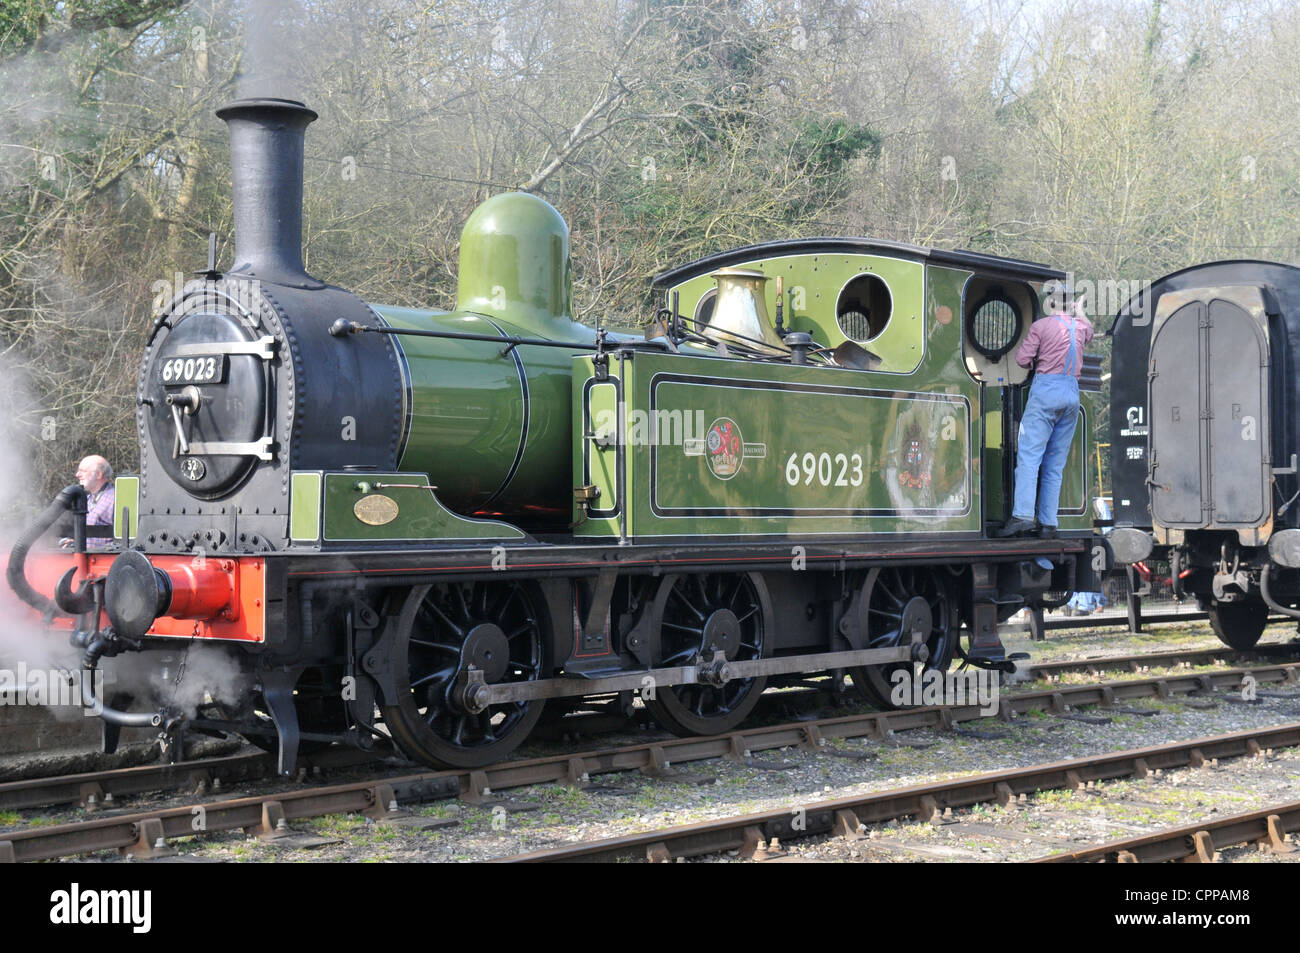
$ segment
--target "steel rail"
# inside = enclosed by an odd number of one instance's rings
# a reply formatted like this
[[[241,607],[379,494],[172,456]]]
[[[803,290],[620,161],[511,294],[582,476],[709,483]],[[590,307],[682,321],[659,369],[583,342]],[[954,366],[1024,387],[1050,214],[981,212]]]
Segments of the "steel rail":
[[[197,759],[184,762],[156,764],[0,782],[0,810],[29,810],[69,804],[103,806],[106,796],[110,801],[141,794],[190,790],[198,792],[216,790],[225,785],[273,778],[276,774],[276,756],[265,752],[256,752]],[[300,775],[315,770],[337,770],[378,762],[392,751],[367,752],[341,746],[300,758]]]
[[[204,833],[266,824],[266,818],[249,822],[251,805],[273,803],[286,819],[349,811],[367,811],[381,804],[418,802],[462,795],[473,802],[499,790],[551,782],[581,784],[594,775],[638,770],[653,775],[671,775],[671,765],[723,758],[745,760],[754,751],[798,746],[818,751],[832,739],[864,738],[883,741],[897,731],[926,727],[957,730],[957,723],[987,716],[978,705],[936,706],[870,713],[738,731],[726,735],[688,738],[505,763],[477,770],[430,771],[302,791],[276,792],[232,801],[204,803]],[[192,805],[89,821],[0,833],[0,860],[35,860],[110,848],[145,850],[159,838],[194,835]],[[1079,705],[1112,705],[1115,701],[1154,696],[1161,697],[1239,687],[1243,675],[1250,674],[1259,683],[1300,683],[1300,663],[1065,687],[1001,697],[997,713],[1006,720],[1028,711],[1044,710],[1066,715]]]
[[[1202,821],[1145,835],[1113,841],[1094,847],[1034,859],[1036,863],[1117,862],[1154,862],[1187,861],[1214,862],[1216,852],[1225,848],[1254,843],[1278,853],[1291,853],[1296,849],[1286,841],[1286,834],[1300,830],[1300,802],[1291,802],[1233,816]]]
[[[1300,724],[1296,723],[978,775],[969,777],[793,806],[788,808],[530,852],[496,860],[502,863],[593,862],[633,858],[661,862],[692,856],[734,851],[751,858],[774,838],[784,841],[810,835],[831,834],[856,839],[863,836],[863,826],[908,817],[936,821],[945,810],[995,802],[1007,808],[1040,791],[1083,788],[1087,783],[1148,776],[1153,771],[1202,766],[1212,759],[1260,755],[1266,750],[1300,746]],[[1225,819],[1232,836],[1239,836],[1231,822],[1250,832],[1259,829],[1255,814]],[[1300,806],[1296,804],[1283,822],[1288,830],[1300,824]],[[1181,836],[1207,827],[1202,823],[1170,833]],[[1275,808],[1257,813],[1262,817],[1280,812]]]
[[[1060,674],[1081,674],[1096,675],[1104,671],[1124,670],[1135,673],[1145,668],[1171,667],[1182,664],[1201,665],[1233,659],[1268,658],[1300,658],[1300,643],[1267,643],[1243,651],[1226,647],[1205,649],[1178,649],[1160,652],[1055,661],[1039,662],[1025,668],[1021,673],[1032,680]]]

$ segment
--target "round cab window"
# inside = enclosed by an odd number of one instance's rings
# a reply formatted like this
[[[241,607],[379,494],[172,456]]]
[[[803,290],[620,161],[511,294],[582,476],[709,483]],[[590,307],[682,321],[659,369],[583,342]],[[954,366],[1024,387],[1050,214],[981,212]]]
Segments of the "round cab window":
[[[879,336],[888,326],[892,313],[892,297],[886,283],[875,274],[862,274],[850,280],[841,292],[837,304],[837,319],[840,329],[848,339],[860,343],[869,341]]]
[[[1009,351],[1019,337],[1021,322],[1019,311],[1009,299],[999,294],[988,296],[975,310],[970,317],[969,335],[977,350],[988,359],[996,361]]]

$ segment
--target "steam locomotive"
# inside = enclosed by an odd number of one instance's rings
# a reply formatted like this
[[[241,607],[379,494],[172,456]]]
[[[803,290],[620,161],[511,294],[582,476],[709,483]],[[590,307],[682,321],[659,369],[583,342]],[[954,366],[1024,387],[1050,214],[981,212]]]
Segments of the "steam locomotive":
[[[476,209],[463,227],[455,311],[416,310],[369,304],[306,273],[300,248],[304,131],[317,115],[298,101],[240,100],[217,111],[229,128],[234,184],[235,264],[222,272],[213,261],[156,317],[137,378],[140,473],[117,478],[112,551],[87,549],[83,493],[68,487],[24,535],[10,557],[8,580],[17,593],[83,651],[86,671],[125,653],[162,673],[151,691],[100,699],[83,678],[84,702],[104,719],[110,748],[122,727],[237,733],[279,753],[279,770],[291,773],[301,747],[335,741],[366,747],[387,736],[416,761],[468,768],[501,760],[528,736],[549,702],[562,712],[597,695],[625,708],[642,702],[664,726],[680,734],[726,733],[747,718],[764,689],[821,672],[847,673],[869,700],[888,705],[895,673],[965,663],[1006,668],[998,623],[1055,591],[1096,588],[1106,551],[1088,513],[1089,447],[1100,363],[1087,360],[1083,402],[1063,485],[1057,537],[992,539],[989,530],[1009,517],[1017,423],[1028,388],[1011,354],[1040,312],[1040,287],[1063,273],[1031,262],[882,241],[835,238],[767,242],[691,261],[653,279],[664,305],[642,332],[587,327],[572,318],[568,227],[554,208],[533,194],[498,194]],[[179,703],[170,677],[193,645],[217,647],[247,680],[238,698]],[[42,552],[36,540],[68,511],[78,517],[76,553]]]
[[[1171,586],[1177,596],[1195,597],[1223,643],[1242,650],[1255,646],[1271,612],[1300,619],[1300,514],[1295,507],[1300,491],[1296,457],[1300,450],[1300,268],[1259,261],[1223,261],[1194,266],[1166,276],[1139,291],[1120,310],[1111,329],[1114,345],[1111,417],[1115,528],[1110,538],[1116,560],[1130,566],[1154,557],[1169,562]]]

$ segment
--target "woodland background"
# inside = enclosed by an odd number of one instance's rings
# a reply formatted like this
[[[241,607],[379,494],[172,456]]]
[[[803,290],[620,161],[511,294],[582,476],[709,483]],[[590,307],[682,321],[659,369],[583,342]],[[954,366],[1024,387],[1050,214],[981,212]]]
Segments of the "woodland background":
[[[576,306],[581,320],[640,325],[651,312],[647,279],[661,268],[730,246],[790,236],[863,235],[1041,260],[1117,290],[1211,258],[1298,259],[1300,242],[1294,207],[1300,176],[1300,9],[1293,3],[1228,0],[800,0],[796,2],[667,2],[663,0],[368,0],[361,2],[226,0],[0,0],[0,496],[0,513],[50,497],[85,452],[102,452],[121,470],[137,465],[133,410],[138,356],[161,288],[205,265],[208,232],[219,235],[219,263],[231,263],[230,173],[225,131],[213,108],[240,94],[301,97],[322,116],[308,131],[305,251],[310,272],[383,303],[448,307],[453,303],[458,234],[472,207],[498,190],[530,188],[554,204],[572,225]],[[1121,300],[1093,300],[1101,332]]]

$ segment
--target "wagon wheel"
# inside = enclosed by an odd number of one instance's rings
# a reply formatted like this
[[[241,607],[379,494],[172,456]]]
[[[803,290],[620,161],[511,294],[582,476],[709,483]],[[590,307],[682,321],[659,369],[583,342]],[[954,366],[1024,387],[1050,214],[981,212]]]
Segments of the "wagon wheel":
[[[537,680],[544,671],[549,643],[544,601],[537,589],[521,582],[475,582],[416,587],[409,593],[399,617],[394,648],[394,668],[398,702],[382,706],[383,719],[397,744],[411,757],[434,766],[480,767],[502,759],[526,739],[541,715],[545,702],[538,700],[498,703],[476,714],[457,702],[454,690],[459,675],[471,665],[483,671],[487,684]]]
[[[654,627],[660,635],[660,666],[669,667],[690,664],[697,656],[708,662],[720,650],[730,662],[763,658],[771,625],[771,608],[766,585],[757,573],[666,576],[660,585],[651,610]],[[757,704],[767,678],[733,679],[718,687],[705,684],[676,685],[657,689],[645,704],[660,725],[680,736],[723,734],[739,726]]]
[[[1238,651],[1246,651],[1253,648],[1260,639],[1268,617],[1268,607],[1262,602],[1235,602],[1231,603],[1211,602],[1208,608],[1209,621],[1217,637],[1225,644]]]
[[[864,584],[864,599],[866,603],[867,648],[886,648],[908,643],[915,627],[928,633],[924,639],[929,655],[923,670],[946,671],[953,659],[960,630],[958,601],[947,580],[929,569],[909,567],[888,567],[871,570]],[[890,698],[896,672],[915,671],[913,663],[899,662],[849,669],[855,688],[869,703],[882,708],[899,708]]]

